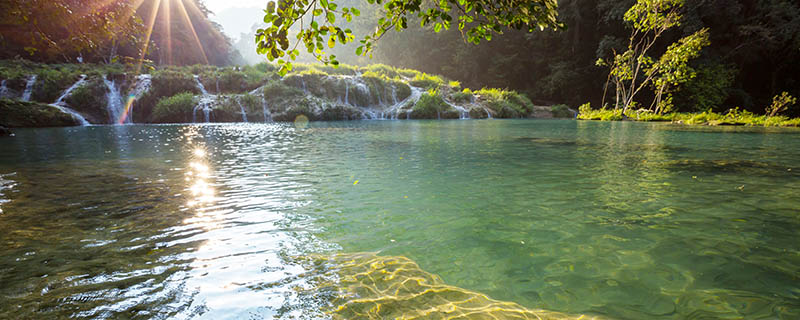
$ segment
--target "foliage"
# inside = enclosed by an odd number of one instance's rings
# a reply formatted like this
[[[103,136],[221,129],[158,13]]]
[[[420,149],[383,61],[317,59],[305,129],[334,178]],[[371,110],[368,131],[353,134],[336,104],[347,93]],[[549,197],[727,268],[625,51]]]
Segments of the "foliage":
[[[779,95],[776,95],[773,99],[772,104],[766,108],[766,114],[770,117],[776,116],[778,114],[786,111],[790,107],[796,103],[797,99],[788,94],[788,92],[783,92]]]
[[[474,98],[473,94],[468,90],[470,89],[466,89],[463,91],[454,93],[450,95],[450,100],[451,100],[456,103],[468,103],[472,102]]]
[[[436,75],[432,75],[424,73],[417,73],[408,83],[413,86],[422,88],[426,90],[436,89],[445,84],[445,80],[441,77]]]
[[[684,84],[681,89],[682,95],[678,95],[676,105],[682,106],[689,111],[716,110],[720,107],[728,96],[730,88],[736,76],[736,69],[732,66],[726,65],[719,63],[711,63],[702,66],[696,70],[696,76]]]
[[[18,55],[30,57],[39,61],[56,62],[54,61],[70,62],[79,57],[92,61],[112,61],[102,59],[109,56],[120,45],[142,46],[142,42],[136,35],[143,33],[142,20],[132,17],[134,8],[131,1],[86,0],[82,1],[68,0],[37,1],[27,0],[11,0],[0,3],[0,21],[3,21],[2,36],[4,44],[3,55],[8,56]]]
[[[531,1],[513,0],[501,3],[485,0],[443,0],[436,5],[424,5],[422,0],[367,0],[371,4],[383,4],[383,17],[378,19],[378,25],[372,34],[364,37],[356,51],[357,55],[371,55],[375,42],[388,31],[394,29],[398,31],[408,28],[409,16],[416,15],[420,20],[420,26],[433,25],[434,32],[450,28],[455,16],[459,28],[469,41],[478,44],[482,39],[491,40],[494,33],[501,33],[502,27],[532,32],[536,28],[559,28],[556,16],[557,1],[553,0],[537,0]],[[288,56],[289,60],[295,60],[299,54],[298,45],[302,42],[307,52],[315,56],[319,61],[336,66],[339,62],[334,55],[326,55],[325,48],[333,49],[337,43],[346,44],[356,39],[351,29],[339,27],[336,22],[337,15],[349,22],[356,16],[360,15],[359,9],[352,7],[340,7],[332,0],[282,0],[268,3],[263,21],[267,26],[257,30],[255,39],[258,53],[266,55],[270,61],[278,60],[281,75],[288,73],[292,68],[291,62],[282,60],[283,56]],[[289,31],[298,22],[297,42],[290,44]],[[310,19],[309,24],[304,23],[304,19]]]
[[[111,120],[106,107],[107,103],[106,94],[108,90],[103,80],[102,76],[93,76],[88,78],[85,84],[77,88],[71,92],[70,96],[65,99],[65,102],[73,109],[84,115],[88,115],[87,118],[91,123],[109,123]]]
[[[441,114],[450,108],[441,96],[439,92],[435,90],[430,90],[430,91],[423,93],[420,98],[414,106],[412,110],[412,117],[416,119],[432,119],[441,118]]]
[[[151,118],[152,122],[159,123],[188,123],[192,121],[193,112],[196,102],[193,93],[185,92],[173,96],[160,99],[153,110]]]
[[[560,105],[555,105],[551,106],[551,111],[553,115],[554,118],[573,118],[574,116],[573,112],[569,109],[569,107],[563,104],[558,104]]]
[[[480,101],[484,102],[488,108],[492,109],[496,113],[498,118],[515,118],[528,116],[533,110],[533,103],[525,96],[513,91],[501,89],[492,89],[484,88],[474,92],[478,99]]]
[[[644,109],[635,111],[629,110],[623,114],[621,109],[600,109],[592,110],[587,103],[579,108],[579,112],[578,119],[587,120],[616,121],[624,119],[634,121],[643,121],[647,122],[658,121],[667,121],[675,123],[691,125],[708,125],[712,126],[727,125],[764,126],[768,127],[773,126],[790,126],[795,127],[800,126],[800,118],[791,119],[784,116],[778,116],[758,115],[748,111],[737,108],[730,109],[727,113],[716,113],[710,110],[698,113],[689,113],[677,112],[662,114],[655,113]]]
[[[615,108],[622,108],[624,113],[633,106],[637,93],[646,86],[654,87],[654,97],[649,110],[661,113],[672,110],[672,93],[676,87],[694,77],[694,70],[687,65],[688,61],[698,56],[701,49],[709,44],[708,29],[702,29],[670,45],[657,61],[647,55],[667,29],[680,25],[681,16],[679,12],[683,5],[683,0],[639,0],[624,15],[624,20],[633,26],[627,50],[621,53],[615,53],[611,61],[600,59],[595,63],[599,66],[608,66],[610,71],[605,91],[613,81],[615,92]],[[666,94],[666,99],[661,98]]]

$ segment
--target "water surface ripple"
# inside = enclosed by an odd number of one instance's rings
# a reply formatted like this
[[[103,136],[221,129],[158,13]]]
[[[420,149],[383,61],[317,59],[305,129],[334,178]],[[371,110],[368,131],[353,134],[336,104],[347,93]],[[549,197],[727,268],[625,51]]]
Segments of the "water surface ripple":
[[[339,318],[408,314],[420,300],[437,301],[438,312],[455,306],[454,299],[467,296],[493,308],[521,314],[541,309],[576,315],[589,314],[621,319],[800,318],[800,214],[800,130],[783,129],[682,127],[668,124],[476,120],[472,121],[377,121],[314,123],[301,130],[290,124],[119,126],[18,130],[16,137],[0,139],[0,318],[318,318],[330,307],[344,303]],[[407,280],[417,281],[424,290],[400,304],[359,280],[366,273],[371,287],[411,290]],[[441,316],[431,311],[421,317]],[[441,293],[428,300],[431,290]]]

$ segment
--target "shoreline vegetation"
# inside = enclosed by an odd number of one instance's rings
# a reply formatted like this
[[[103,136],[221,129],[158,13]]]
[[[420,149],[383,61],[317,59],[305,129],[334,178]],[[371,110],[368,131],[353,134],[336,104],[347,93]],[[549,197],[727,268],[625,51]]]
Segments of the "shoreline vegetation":
[[[744,110],[737,108],[730,109],[724,113],[718,113],[710,110],[702,112],[674,112],[659,114],[645,109],[635,110],[629,110],[623,113],[623,109],[592,109],[587,105],[580,106],[577,120],[614,121],[662,122],[670,122],[676,124],[714,126],[752,126],[775,127],[800,127],[800,118],[790,118],[786,116],[778,115],[760,115]]]
[[[492,88],[473,90],[441,76],[378,64],[363,67],[342,65],[337,68],[320,64],[297,64],[291,73],[280,77],[278,67],[267,62],[252,66],[220,67],[207,65],[148,67],[138,75],[133,66],[118,64],[41,64],[23,60],[0,60],[0,107],[4,111],[0,116],[0,127],[38,127],[88,124],[148,123],[252,122],[293,121],[302,114],[312,121],[376,119],[454,119],[575,117],[576,112],[563,105],[537,106],[525,95],[512,90]],[[54,122],[41,117],[42,109],[58,115],[70,114],[75,121],[60,119]]]

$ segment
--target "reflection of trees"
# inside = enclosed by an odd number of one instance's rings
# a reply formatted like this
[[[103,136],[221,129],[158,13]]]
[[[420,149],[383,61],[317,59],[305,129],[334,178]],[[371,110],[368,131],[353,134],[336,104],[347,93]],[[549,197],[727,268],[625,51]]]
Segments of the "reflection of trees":
[[[663,164],[669,160],[668,149],[664,144],[664,131],[654,130],[624,122],[616,122],[602,124],[578,122],[578,138],[592,143],[579,145],[577,155],[580,159],[581,167],[592,172],[589,183],[598,186],[593,194],[596,203],[598,218],[607,222],[625,224],[639,222],[643,219],[670,213],[663,210],[662,203],[670,185],[665,181],[672,175]],[[605,125],[602,129],[597,125]]]

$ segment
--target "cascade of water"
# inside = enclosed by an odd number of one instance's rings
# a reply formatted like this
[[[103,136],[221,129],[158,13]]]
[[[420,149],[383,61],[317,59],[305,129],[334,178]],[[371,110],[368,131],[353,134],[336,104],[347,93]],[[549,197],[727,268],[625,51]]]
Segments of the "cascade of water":
[[[37,75],[32,75],[28,80],[26,84],[26,87],[23,93],[22,100],[25,101],[30,101],[32,95],[33,87],[36,81],[37,77]]]
[[[484,108],[484,109],[487,113],[487,119],[493,119],[493,117],[489,109],[485,107]]]
[[[344,103],[349,105],[349,83],[345,78],[345,84],[346,88],[345,93],[345,99]]]
[[[205,122],[210,122],[210,115],[212,110],[212,106],[214,102],[216,97],[212,95],[210,95],[201,82],[199,76],[195,75],[194,78],[197,89],[201,91],[202,95],[198,103],[193,110],[193,122],[197,122],[197,111],[202,110],[204,117]]]
[[[106,94],[107,103],[106,106],[110,119],[110,123],[114,124],[118,122],[121,118],[123,112],[124,107],[121,95],[119,90],[113,80],[109,81],[105,75],[103,79],[108,90]]]
[[[248,122],[247,117],[246,111],[244,107],[241,102],[241,99],[238,98],[236,99],[241,111],[242,117],[243,122]]]
[[[271,114],[268,108],[267,102],[265,97],[262,96],[262,110],[264,117],[264,121],[267,122],[271,122],[272,120]]]
[[[396,103],[388,109],[388,111],[392,119],[397,119],[399,116],[399,110],[404,106],[410,103],[415,104],[420,98],[423,92],[421,88],[410,86],[411,93],[408,97],[401,101]],[[409,117],[410,109],[407,113],[407,118]]]
[[[301,77],[302,88],[303,86],[303,90],[307,95],[308,93],[308,92],[305,81]]]
[[[6,80],[2,80],[1,82],[0,80],[0,98],[4,98],[5,97],[9,94],[9,90],[7,87],[7,82]]]
[[[71,109],[65,106],[66,105],[64,101],[71,93],[72,91],[86,83],[86,75],[81,75],[81,78],[69,88],[65,90],[62,94],[51,106],[56,108],[65,113],[69,114],[76,120],[81,123],[81,125],[85,126],[90,124],[82,115]]]
[[[219,79],[220,78],[216,78],[216,93],[219,94],[220,94]]]

